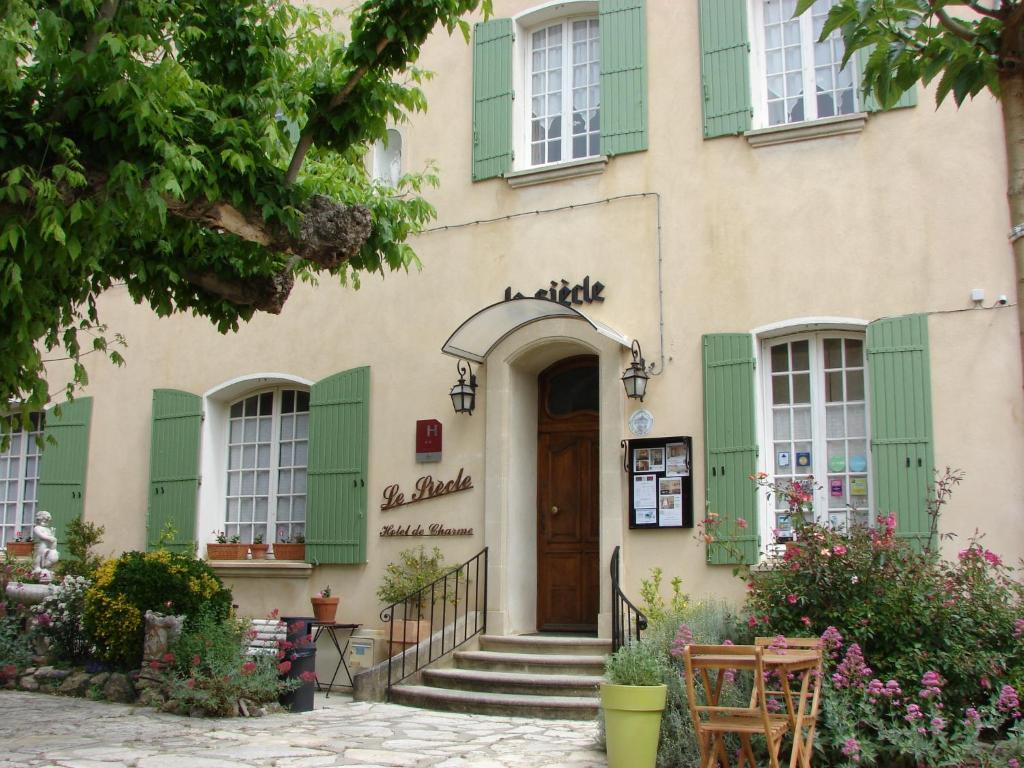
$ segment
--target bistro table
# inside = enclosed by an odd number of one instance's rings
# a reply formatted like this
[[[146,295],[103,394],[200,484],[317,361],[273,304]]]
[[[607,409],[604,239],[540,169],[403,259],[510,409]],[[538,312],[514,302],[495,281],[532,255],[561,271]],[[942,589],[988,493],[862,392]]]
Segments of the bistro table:
[[[762,659],[765,672],[775,672],[780,680],[789,726],[793,733],[793,744],[789,768],[811,768],[811,757],[813,746],[808,737],[813,735],[812,723],[807,716],[807,706],[811,701],[812,683],[815,691],[820,684],[821,650],[799,648],[781,649],[763,648]],[[700,670],[709,706],[717,706],[727,670],[753,670],[757,665],[752,645],[751,653],[742,655],[708,652],[694,653],[690,659],[694,670]],[[791,675],[795,681],[799,676],[799,693],[794,695],[790,679]],[[714,683],[711,682],[709,672],[716,672]]]
[[[314,628],[313,639],[314,646],[322,634],[326,633],[339,655],[339,659],[330,681],[326,686],[328,698],[341,668],[344,667],[348,681],[348,686],[351,687],[352,683],[351,674],[347,666],[345,657],[353,634],[362,624],[355,624],[312,621],[311,623]],[[319,680],[317,678],[317,690],[323,690]]]

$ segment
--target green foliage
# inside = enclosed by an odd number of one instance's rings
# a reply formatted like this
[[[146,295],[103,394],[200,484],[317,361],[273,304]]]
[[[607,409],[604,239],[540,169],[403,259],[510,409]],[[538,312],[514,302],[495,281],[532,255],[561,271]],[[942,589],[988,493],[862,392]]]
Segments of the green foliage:
[[[841,31],[846,47],[844,65],[859,49],[867,52],[862,85],[885,108],[893,106],[902,94],[922,79],[926,84],[939,77],[935,98],[939,104],[951,93],[958,105],[986,89],[999,97],[999,77],[1006,40],[1014,44],[1009,50],[1017,51],[1016,38],[1021,28],[1020,3],[1015,0],[994,4],[1002,7],[984,14],[953,18],[948,13],[947,8],[967,5],[963,0],[840,0],[830,11],[821,35],[822,40],[837,29]],[[796,15],[809,10],[815,0],[798,0]]]
[[[415,611],[418,619],[427,610],[430,599],[429,590],[422,593],[420,591],[446,574],[450,569],[444,565],[444,557],[439,548],[434,547],[429,555],[421,544],[420,546],[402,551],[399,555],[399,561],[390,563],[386,566],[381,584],[377,591],[377,596],[381,603],[388,605],[405,601],[407,611]]]
[[[279,664],[285,664],[275,655],[246,656],[245,649],[249,622],[224,617],[209,608],[201,610],[186,628],[173,648],[168,672],[167,685],[169,696],[180,703],[182,714],[198,711],[207,716],[232,716],[238,700],[244,698],[257,703],[275,702],[282,693],[301,685],[299,679],[281,680]]]
[[[623,646],[606,660],[605,675],[609,683],[617,685],[642,686],[662,685],[665,675],[664,660],[659,656],[655,648],[643,640],[638,640]]]
[[[657,761],[657,768],[698,768],[700,762],[699,751],[689,712],[682,657],[683,641],[707,644],[719,644],[727,641],[742,644],[752,640],[746,627],[740,623],[734,610],[721,600],[691,602],[681,611],[667,613],[662,621],[652,623],[644,638],[666,662],[664,682],[668,685],[666,707],[663,713]],[[721,703],[732,706],[746,706],[750,700],[750,677],[738,676],[729,681],[723,689]]]
[[[424,41],[436,26],[469,32],[461,16],[479,8],[489,13],[490,0],[368,0],[345,22],[322,10],[286,0],[144,0],[101,4],[92,0],[3,0],[0,4],[0,400],[23,402],[23,420],[50,399],[44,368],[51,352],[73,364],[68,394],[88,379],[81,357],[95,353],[121,365],[121,335],[110,335],[98,316],[97,296],[121,285],[135,302],[148,304],[160,316],[186,311],[206,318],[224,333],[253,317],[259,291],[324,271],[344,281],[358,272],[405,268],[417,262],[405,240],[434,214],[418,192],[437,181],[432,171],[405,176],[394,190],[370,179],[362,164],[367,145],[383,137],[387,126],[426,106],[420,85],[427,74],[414,67]],[[323,266],[292,257],[285,242],[300,232],[303,206],[315,195],[327,195],[342,204],[368,207],[373,231],[355,259]],[[194,212],[228,204],[274,237],[270,246],[221,231]]]
[[[661,591],[661,585],[663,577],[663,570],[659,567],[652,567],[650,577],[642,579],[640,589],[641,601],[641,610],[653,624],[659,622],[665,618],[667,612],[678,613],[685,611],[688,602],[688,598],[681,588],[682,579],[677,576],[672,578],[670,582],[672,593],[669,604],[667,606]]]
[[[86,595],[85,628],[101,659],[128,667],[137,667],[141,660],[144,628],[143,616],[147,610],[187,615],[186,625],[190,626],[204,610],[216,617],[227,618],[231,607],[231,594],[208,564],[187,554],[158,550],[149,552],[127,552],[120,557],[103,563],[96,572],[95,582]]]
[[[895,534],[895,517],[887,517],[876,528],[854,527],[846,534],[812,524],[803,526],[800,541],[790,544],[780,566],[753,574],[747,601],[749,620],[760,635],[817,635],[832,626],[851,642],[857,642],[879,677],[904,682],[918,680],[931,669],[943,676],[948,704],[962,709],[987,696],[980,681],[998,677],[1016,685],[1024,683],[1024,649],[1015,634],[1015,623],[1021,615],[1024,588],[992,552],[973,539],[953,564],[928,553],[916,553]]]
[[[11,677],[15,671],[19,671],[29,666],[32,660],[31,638],[27,633],[21,632],[21,617],[14,615],[0,616],[0,678]]]
[[[105,532],[104,526],[85,521],[80,517],[75,517],[66,527],[62,559],[57,563],[56,570],[59,577],[76,576],[91,579],[102,562],[102,557],[94,553],[94,548],[101,543]]]

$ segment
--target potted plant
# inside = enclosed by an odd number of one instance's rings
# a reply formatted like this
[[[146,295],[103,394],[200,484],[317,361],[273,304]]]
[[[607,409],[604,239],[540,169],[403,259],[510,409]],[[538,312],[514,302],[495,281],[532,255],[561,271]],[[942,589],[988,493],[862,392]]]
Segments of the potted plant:
[[[665,664],[647,642],[639,640],[624,646],[608,658],[606,665],[606,681],[600,685],[602,707],[604,711],[608,761],[609,768],[654,768],[656,762],[662,713],[666,704]]]
[[[312,607],[316,621],[324,623],[334,623],[339,602],[339,597],[332,597],[331,587],[328,585],[321,590],[318,595],[311,598]]]
[[[382,583],[377,592],[378,599],[386,606],[393,606],[391,613],[390,633],[391,655],[401,652],[406,646],[418,643],[430,636],[432,611],[431,592],[426,587],[447,573],[442,552],[436,547],[428,554],[423,545],[400,552],[399,560],[386,566]]]
[[[305,537],[301,534],[297,534],[291,537],[282,537],[280,541],[274,543],[273,548],[274,557],[278,560],[294,560],[303,561],[305,558]]]
[[[31,557],[33,550],[33,542],[30,536],[23,539],[21,530],[15,531],[15,539],[6,544],[6,550],[8,555],[12,557]]]
[[[215,541],[207,543],[207,558],[210,560],[235,560],[244,559],[248,546],[244,544],[240,543],[240,537],[236,535],[228,537],[224,531],[214,531]]]
[[[249,549],[252,553],[253,559],[265,559],[270,544],[266,544],[263,542],[264,537],[262,533],[256,533],[254,536],[253,543],[249,545]]]

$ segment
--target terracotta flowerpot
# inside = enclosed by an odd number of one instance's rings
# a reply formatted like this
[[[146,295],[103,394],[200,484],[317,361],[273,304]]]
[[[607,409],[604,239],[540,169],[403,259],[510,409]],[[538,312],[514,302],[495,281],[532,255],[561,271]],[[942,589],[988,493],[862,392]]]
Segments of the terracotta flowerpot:
[[[273,548],[275,559],[280,560],[296,560],[303,561],[305,558],[305,543],[274,543]]]
[[[239,560],[244,559],[249,545],[240,543],[207,543],[207,560]]]
[[[5,547],[9,557],[31,557],[33,550],[33,542],[29,541],[23,541],[19,542],[8,542]]]
[[[391,626],[391,636],[389,643],[391,656],[397,655],[406,649],[428,639],[431,633],[431,620],[407,621],[395,619]]]
[[[269,548],[269,544],[258,544],[254,543],[249,545],[249,549],[251,550],[253,559],[256,560],[261,560],[265,559],[266,554]]]
[[[312,597],[311,600],[314,616],[318,622],[331,623],[335,622],[337,610],[340,598],[336,597]]]

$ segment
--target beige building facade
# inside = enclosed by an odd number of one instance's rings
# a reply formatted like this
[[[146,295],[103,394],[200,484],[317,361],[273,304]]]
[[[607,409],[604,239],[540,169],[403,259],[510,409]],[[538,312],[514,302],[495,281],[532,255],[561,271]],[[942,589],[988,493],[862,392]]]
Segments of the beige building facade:
[[[547,630],[611,631],[611,558],[620,547],[624,591],[636,597],[641,579],[658,565],[690,594],[743,598],[725,549],[704,546],[697,525],[709,511],[721,516],[721,536],[760,560],[790,534],[791,521],[747,479],[753,471],[813,484],[818,519],[843,526],[895,512],[908,538],[927,534],[926,485],[934,470],[952,466],[966,473],[939,525],[960,537],[947,545],[952,554],[976,528],[1008,563],[1024,555],[1024,409],[999,105],[986,94],[958,110],[922,88],[914,104],[876,112],[857,94],[855,66],[840,74],[835,44],[814,44],[813,18],[793,27],[778,0],[584,0],[537,5],[533,0],[494,0],[494,17],[475,29],[473,43],[436,33],[419,63],[438,75],[425,86],[430,111],[394,128],[391,145],[370,152],[370,170],[386,176],[436,163],[443,181],[428,197],[439,211],[434,225],[411,240],[423,269],[363,278],[361,288],[298,285],[280,317],[259,316],[230,336],[186,315],[160,319],[116,287],[99,302],[102,322],[127,336],[126,367],[90,364],[80,507],[86,519],[105,525],[108,553],[147,547],[168,519],[203,556],[215,530],[272,541],[306,535],[306,561],[217,562],[244,615],[308,613],[308,598],[327,584],[342,598],[339,620],[380,625],[377,591],[385,566],[411,545],[437,546],[453,566],[488,548],[488,629],[518,635]],[[441,351],[450,338],[478,379],[473,415],[454,413],[450,397],[459,358]],[[627,398],[621,380],[638,341],[649,379],[643,401]],[[440,461],[417,461],[416,429],[422,419],[441,424]],[[454,492],[383,510],[399,491],[409,501],[424,475],[442,483],[462,477]],[[167,439],[186,421],[196,446],[161,464]],[[39,505],[56,498],[43,453]],[[67,375],[54,364],[53,383]]]

